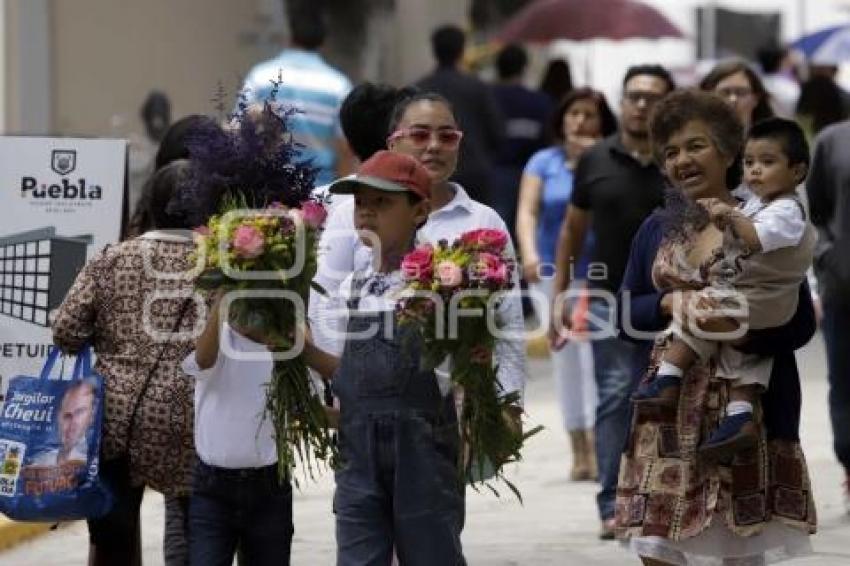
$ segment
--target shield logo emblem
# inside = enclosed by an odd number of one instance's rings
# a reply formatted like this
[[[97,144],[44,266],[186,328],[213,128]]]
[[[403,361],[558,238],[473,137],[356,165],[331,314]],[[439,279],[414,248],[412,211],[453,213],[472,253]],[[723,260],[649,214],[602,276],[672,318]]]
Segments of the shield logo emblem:
[[[53,150],[52,152],[51,167],[53,171],[62,176],[66,175],[74,171],[76,164],[76,150]]]

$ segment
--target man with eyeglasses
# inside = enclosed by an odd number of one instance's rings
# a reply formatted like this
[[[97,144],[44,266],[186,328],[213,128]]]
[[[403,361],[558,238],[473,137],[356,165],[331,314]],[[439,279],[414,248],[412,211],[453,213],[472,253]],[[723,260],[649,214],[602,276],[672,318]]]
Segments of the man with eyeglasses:
[[[616,335],[615,296],[623,278],[632,239],[643,221],[663,200],[664,179],[652,159],[648,123],[651,111],[658,101],[675,88],[674,80],[662,66],[642,65],[629,68],[623,82],[623,96],[621,102],[620,131],[605,139],[586,152],[577,165],[573,193],[560,230],[556,259],[555,296],[568,289],[572,281],[573,263],[579,259],[588,233],[594,232],[595,242],[587,274],[588,285],[591,291],[589,330],[599,335],[591,336],[599,401],[595,424],[597,456],[601,489],[596,499],[601,522],[600,539],[614,539],[614,508],[620,456],[627,432],[631,394],[640,376],[633,371],[631,363],[634,345]],[[567,341],[566,331],[571,319],[568,306],[556,299],[553,304],[553,324],[550,330],[550,345],[559,350]]]

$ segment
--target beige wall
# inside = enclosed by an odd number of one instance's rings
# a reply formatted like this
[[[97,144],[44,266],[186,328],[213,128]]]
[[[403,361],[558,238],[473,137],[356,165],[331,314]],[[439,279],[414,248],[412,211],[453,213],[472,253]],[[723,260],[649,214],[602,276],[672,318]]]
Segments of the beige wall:
[[[50,20],[50,0],[3,0],[1,5],[3,16],[3,85],[3,133],[47,134],[51,132],[51,89],[49,36]]]
[[[220,81],[228,92],[227,107],[229,111],[241,77],[257,62],[270,56],[281,48],[269,38],[281,39],[281,19],[270,14],[280,10],[276,0],[0,0],[6,17],[5,58],[5,132],[122,137],[143,133],[138,109],[151,89],[163,90],[171,99],[174,119],[190,113],[215,113],[213,99]],[[326,59],[347,69],[354,79],[379,80],[400,84],[418,79],[433,67],[429,43],[430,31],[437,25],[452,22],[463,25],[468,8],[468,0],[393,0],[390,11],[384,12],[367,25],[367,40],[357,46],[338,46],[331,40]],[[36,33],[27,34],[17,29],[23,13]],[[39,86],[38,93],[23,87],[22,77]],[[21,7],[41,4],[41,11]],[[33,53],[44,53],[32,65]]]
[[[155,88],[164,91],[172,99],[172,114],[176,118],[189,113],[214,113],[213,99],[219,80],[232,95],[238,88],[238,80],[262,54],[254,47],[240,43],[240,38],[257,26],[252,0],[53,0],[51,14],[51,64],[53,84],[53,129],[60,134],[125,136],[131,132],[141,132],[139,109],[148,92]]]

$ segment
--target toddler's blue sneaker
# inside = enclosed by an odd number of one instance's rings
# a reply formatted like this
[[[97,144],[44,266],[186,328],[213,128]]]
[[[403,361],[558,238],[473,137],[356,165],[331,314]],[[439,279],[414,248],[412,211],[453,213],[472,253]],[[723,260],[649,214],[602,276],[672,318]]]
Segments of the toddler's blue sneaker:
[[[707,460],[717,462],[729,462],[736,453],[753,447],[757,444],[758,438],[752,412],[746,412],[722,418],[718,427],[698,449],[700,456]]]
[[[657,376],[651,381],[642,383],[632,396],[632,401],[638,404],[677,405],[680,390],[681,378],[673,375],[662,374]]]

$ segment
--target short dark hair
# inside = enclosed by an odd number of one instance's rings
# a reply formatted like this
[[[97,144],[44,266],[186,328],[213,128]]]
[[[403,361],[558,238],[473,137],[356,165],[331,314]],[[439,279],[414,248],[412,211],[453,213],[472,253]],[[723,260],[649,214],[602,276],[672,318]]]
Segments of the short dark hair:
[[[200,131],[216,131],[221,129],[220,125],[211,117],[200,115],[189,115],[173,123],[166,132],[156,153],[154,165],[154,171],[158,171],[172,162],[190,158],[190,152],[187,142]],[[123,239],[139,236],[154,227],[154,222],[150,214],[151,188],[150,178],[144,184],[135,206],[134,211],[127,224]]]
[[[570,92],[562,99],[552,117],[551,125],[553,138],[562,142],[564,141],[563,128],[563,122],[564,116],[572,105],[579,100],[591,100],[596,104],[600,117],[600,130],[603,137],[606,137],[614,133],[617,129],[617,120],[606,100],[605,96],[600,92],[588,87],[581,87]]]
[[[676,85],[674,79],[667,69],[660,65],[654,64],[643,64],[629,67],[627,70],[622,82],[623,88],[633,77],[641,75],[649,75],[663,80],[667,86],[667,93],[671,92],[676,89]]]
[[[181,190],[181,186],[190,173],[191,166],[189,160],[180,159],[172,162],[155,172],[148,181],[143,189],[143,193],[148,198],[146,203],[151,227],[159,229],[188,229],[193,227],[184,213],[172,211],[169,205],[174,199],[175,195]]]
[[[178,159],[186,159],[191,156],[186,142],[193,132],[200,127],[215,128],[220,127],[212,117],[194,114],[186,116],[175,122],[168,128],[159,146],[155,159],[155,171]]]
[[[763,72],[767,74],[771,74],[779,71],[783,60],[788,52],[787,48],[775,45],[768,45],[762,47],[757,50],[757,59]]]
[[[419,91],[399,100],[392,112],[387,131],[388,135],[393,133],[398,127],[406,111],[412,104],[423,101],[444,104],[456,119],[452,105],[448,99],[439,93]]]
[[[515,44],[507,44],[499,53],[497,57],[496,64],[499,78],[504,79],[508,79],[522,75],[528,63],[528,57],[526,51],[522,46]]]
[[[758,101],[752,112],[751,123],[755,123],[774,116],[773,110],[770,104],[770,97],[757,73],[745,61],[734,60],[718,63],[700,82],[700,89],[708,91],[714,91],[718,84],[726,78],[739,73],[745,73],[752,90]]]
[[[140,110],[140,116],[144,121],[148,121],[158,114],[163,114],[170,117],[171,111],[171,104],[167,95],[161,91],[153,90],[147,96]]]
[[[400,88],[384,84],[365,82],[353,88],[343,101],[340,110],[340,123],[345,136],[352,150],[361,162],[366,160],[379,150],[385,149],[390,120],[394,109],[399,101],[416,93],[417,89],[411,86]]]
[[[663,98],[651,112],[649,128],[653,152],[657,161],[661,164],[663,147],[675,133],[682,129],[686,124],[694,120],[699,120],[705,123],[709,128],[712,141],[719,152],[726,157],[738,158],[743,142],[743,127],[733,109],[721,98],[715,94],[695,89],[686,89],[671,93]]]
[[[570,65],[565,59],[556,59],[549,62],[544,72],[539,89],[548,95],[556,103],[560,101],[563,97],[573,89],[573,85]]]
[[[434,56],[440,67],[454,66],[460,59],[463,53],[465,44],[465,36],[463,30],[454,25],[444,25],[435,29],[431,36],[431,43]]]
[[[769,140],[777,142],[781,147],[788,160],[790,165],[804,164],[808,167],[810,160],[810,153],[805,134],[800,126],[794,121],[781,118],[771,118],[754,124],[747,133],[747,140]]]
[[[831,124],[845,119],[847,115],[844,105],[842,89],[830,77],[821,75],[814,75],[802,85],[796,108],[797,115],[802,119],[810,121],[812,133],[817,134],[824,128]]]
[[[322,46],[326,37],[326,29],[321,15],[316,9],[296,8],[290,8],[288,11],[289,24],[292,42],[297,46],[310,50],[315,50]]]

